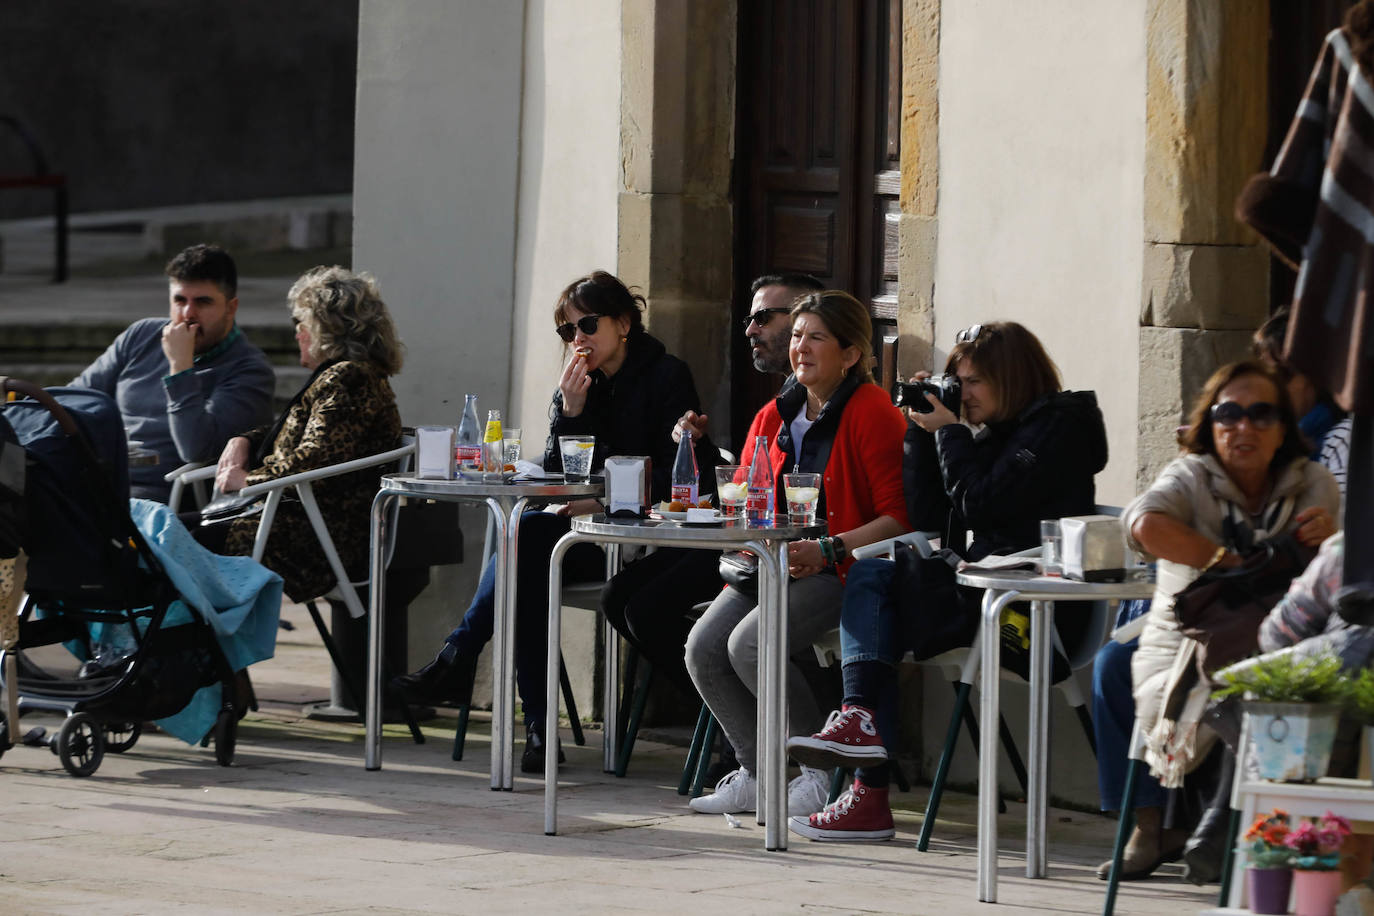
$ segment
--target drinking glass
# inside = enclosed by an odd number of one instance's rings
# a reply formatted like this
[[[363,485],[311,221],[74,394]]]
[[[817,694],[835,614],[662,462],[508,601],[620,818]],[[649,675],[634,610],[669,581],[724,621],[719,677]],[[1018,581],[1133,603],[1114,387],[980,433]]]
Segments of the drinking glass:
[[[590,435],[580,436],[559,436],[559,442],[565,478],[568,482],[579,483],[588,481],[590,473],[595,444],[595,437]]]
[[[809,526],[815,524],[817,506],[820,493],[820,475],[816,473],[795,473],[784,475],[785,495],[790,523],[794,526]]]
[[[1062,576],[1062,537],[1060,523],[1057,519],[1041,520],[1040,528],[1042,552],[1041,565],[1041,573],[1045,576],[1057,577]]]
[[[517,428],[506,428],[503,433],[503,463],[507,465],[514,465],[521,459],[521,430]]]
[[[733,519],[743,518],[748,487],[746,479],[748,468],[740,465],[719,465],[715,466],[717,504],[723,516]]]

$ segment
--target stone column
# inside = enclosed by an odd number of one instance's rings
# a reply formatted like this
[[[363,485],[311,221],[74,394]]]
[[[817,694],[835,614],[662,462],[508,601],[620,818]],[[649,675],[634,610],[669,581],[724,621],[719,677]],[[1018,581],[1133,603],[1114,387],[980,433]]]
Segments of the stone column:
[[[1141,309],[1138,464],[1137,483],[1143,489],[1177,451],[1174,431],[1208,375],[1220,364],[1247,356],[1250,334],[1268,315],[1268,255],[1254,234],[1233,217],[1234,202],[1247,177],[1261,169],[1267,129],[1267,77],[1269,10],[1268,0],[1147,0],[1147,137],[1145,187],[1145,245]]]
[[[651,302],[647,317],[651,331],[691,366],[703,404],[717,429],[729,430],[729,328],[733,254],[731,168],[734,156],[736,0],[657,1],[626,0],[622,12],[621,158],[623,184],[619,199],[618,272],[624,281],[639,288]]]
[[[942,0],[902,0],[902,103],[900,144],[899,287],[898,298],[899,372],[905,377],[918,369],[932,369],[934,320],[934,282],[936,265],[939,146],[938,116],[940,9]]]

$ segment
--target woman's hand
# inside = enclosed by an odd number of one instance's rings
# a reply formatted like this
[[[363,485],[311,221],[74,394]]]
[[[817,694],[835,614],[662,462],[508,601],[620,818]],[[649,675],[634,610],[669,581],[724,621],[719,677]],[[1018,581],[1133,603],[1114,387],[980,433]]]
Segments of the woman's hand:
[[[215,481],[216,488],[222,493],[236,492],[246,485],[247,468],[250,452],[250,441],[245,437],[232,437],[226,444],[218,460]]]
[[[562,414],[569,418],[579,416],[585,407],[587,393],[591,384],[591,378],[586,369],[586,358],[573,350],[571,358],[565,366],[559,381],[559,388],[562,395]]]
[[[698,440],[707,433],[708,416],[704,414],[698,414],[694,411],[688,410],[679,420],[672,430],[672,438],[675,443],[679,443],[684,429],[689,430],[693,440]]]
[[[821,572],[827,565],[817,540],[792,541],[788,545],[788,571],[792,578],[803,578]]]
[[[558,507],[555,513],[557,516],[570,517],[597,513],[603,511],[603,506],[598,500],[589,498],[575,500],[567,504]]]
[[[1295,537],[1302,545],[1316,547],[1337,531],[1334,521],[1326,509],[1318,506],[1311,506],[1298,513],[1294,519],[1296,524]]]
[[[910,419],[927,432],[934,433],[940,428],[958,422],[958,417],[942,404],[937,396],[926,392],[925,397],[932,406],[932,411],[925,413],[918,413],[912,410],[908,414]]]
[[[932,372],[925,370],[919,370],[913,374],[908,381],[913,383],[919,381],[923,381],[932,377]],[[916,418],[921,415],[911,407],[903,407],[903,412],[909,421],[916,422]]]

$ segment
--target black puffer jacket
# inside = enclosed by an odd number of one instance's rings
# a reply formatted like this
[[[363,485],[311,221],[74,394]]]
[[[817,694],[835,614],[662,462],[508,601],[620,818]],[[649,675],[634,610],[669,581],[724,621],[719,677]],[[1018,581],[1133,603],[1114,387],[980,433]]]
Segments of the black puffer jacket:
[[[576,418],[563,416],[561,391],[555,391],[550,409],[550,428],[543,461],[545,470],[562,471],[562,462],[557,437],[565,435],[596,435],[593,469],[599,471],[608,455],[647,455],[652,460],[652,498],[657,501],[669,499],[672,469],[677,448],[671,437],[673,426],[687,410],[700,412],[701,408],[691,371],[682,360],[667,353],[662,343],[641,329],[630,333],[626,360],[612,378],[595,369],[584,409]],[[714,492],[714,468],[720,459],[716,450],[704,436],[695,446],[702,494]]]
[[[1036,400],[1013,420],[989,424],[977,437],[963,424],[949,424],[931,436],[913,425],[907,436],[906,482],[910,517],[914,526],[945,531],[947,544],[962,546],[967,529],[974,533],[966,557],[974,561],[993,553],[1006,554],[1038,545],[1040,520],[1092,513],[1096,509],[1094,475],[1105,468],[1108,450],[1104,422],[1093,391],[1055,393]]]

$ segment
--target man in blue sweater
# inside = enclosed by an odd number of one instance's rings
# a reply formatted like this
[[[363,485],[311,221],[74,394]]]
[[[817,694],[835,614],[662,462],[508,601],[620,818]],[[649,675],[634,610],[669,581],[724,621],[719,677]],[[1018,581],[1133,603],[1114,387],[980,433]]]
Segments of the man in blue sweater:
[[[164,268],[169,281],[170,320],[155,317],[139,320],[122,332],[100,357],[70,384],[104,391],[117,401],[128,437],[158,454],[159,464],[130,468],[131,495],[165,502],[171,489],[162,477],[186,461],[214,461],[229,438],[270,421],[275,374],[262,351],[249,342],[235,323],[237,271],[234,261],[221,247],[201,244],[184,249]]]

